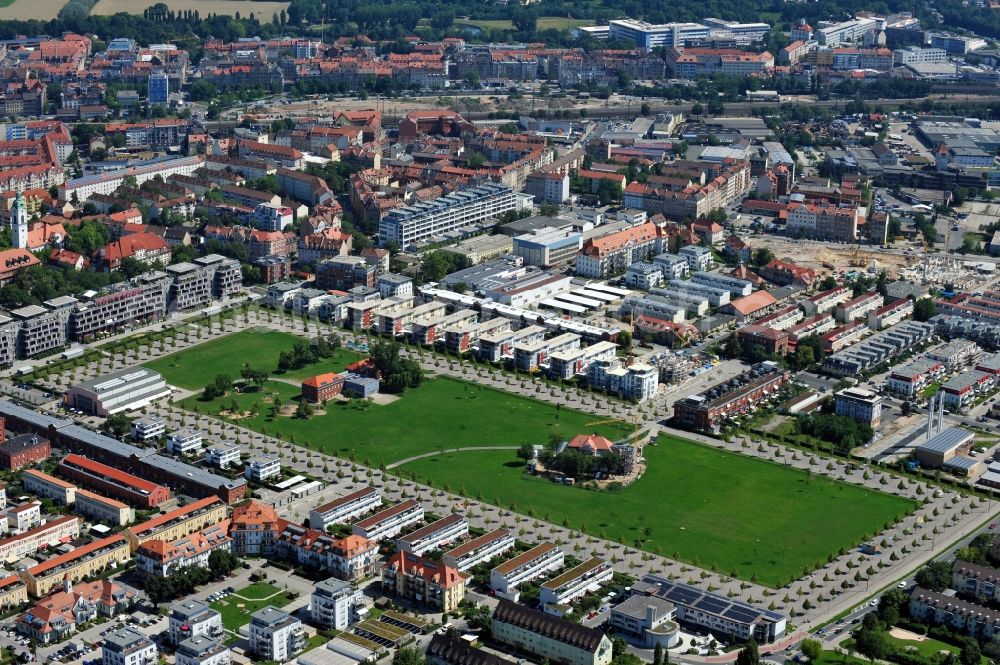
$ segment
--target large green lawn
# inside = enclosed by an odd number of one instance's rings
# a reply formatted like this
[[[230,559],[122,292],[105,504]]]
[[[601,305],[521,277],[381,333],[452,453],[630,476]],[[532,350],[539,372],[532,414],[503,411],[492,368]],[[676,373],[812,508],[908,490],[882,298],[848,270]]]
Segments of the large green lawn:
[[[237,379],[241,369],[246,365],[276,373],[280,352],[291,350],[296,342],[304,339],[291,334],[267,330],[249,329],[181,351],[147,363],[146,367],[161,373],[170,384],[192,390],[200,390],[218,374],[226,374]],[[333,356],[308,367],[274,375],[291,380],[301,380],[320,373],[342,371],[345,366],[361,358],[360,354],[347,349],[338,349]]]
[[[419,388],[409,390],[392,403],[380,405],[358,400],[347,402],[327,402],[324,413],[304,420],[286,416],[271,417],[269,406],[276,394],[287,405],[299,396],[299,388],[277,381],[269,381],[261,393],[233,394],[208,403],[195,396],[183,401],[184,408],[217,415],[235,399],[242,410],[249,412],[253,404],[257,404],[259,415],[239,420],[242,425],[329,453],[344,457],[354,454],[358,460],[369,460],[371,464],[391,463],[417,455],[453,447],[515,446],[525,443],[546,444],[551,437],[570,438],[576,434],[596,432],[617,440],[630,432],[630,426],[618,421],[608,421],[577,411],[562,409],[531,399],[451,378],[439,377],[424,382]]]
[[[251,616],[254,612],[267,606],[282,607],[290,603],[292,599],[279,588],[269,584],[257,583],[235,592],[248,600],[231,595],[220,601],[209,603],[213,608],[220,612],[224,627],[228,630],[235,632],[242,626],[250,622]]]
[[[823,563],[843,547],[858,543],[916,505],[911,501],[819,477],[776,464],[718,450],[683,439],[665,436],[644,450],[649,467],[641,479],[619,493],[611,494],[562,485],[525,475],[514,453],[503,451],[473,451],[422,459],[400,466],[401,473],[414,474],[419,481],[461,490],[490,502],[496,501],[559,523],[566,519],[572,527],[614,540],[619,538],[648,550],[749,579],[778,587]]]

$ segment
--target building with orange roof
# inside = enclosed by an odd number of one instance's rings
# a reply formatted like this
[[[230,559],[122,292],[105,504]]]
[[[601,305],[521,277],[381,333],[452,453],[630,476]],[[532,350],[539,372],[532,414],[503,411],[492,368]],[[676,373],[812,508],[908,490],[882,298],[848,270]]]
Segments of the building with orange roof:
[[[35,266],[41,263],[39,259],[27,249],[21,248],[14,248],[0,251],[0,287],[13,280],[19,272],[27,268]]]
[[[758,318],[774,310],[778,302],[776,298],[767,291],[761,290],[747,296],[730,301],[719,310],[724,313],[736,316],[738,321],[742,322],[752,318]]]
[[[133,552],[141,545],[152,540],[172,541],[221,522],[225,519],[227,512],[227,504],[216,496],[210,496],[156,517],[126,530],[123,534],[129,542]]]
[[[580,434],[569,441],[568,447],[591,456],[601,455],[610,453],[613,449],[613,443],[605,437],[594,434]]]
[[[281,521],[273,506],[252,500],[245,504],[234,507],[230,519],[230,535],[233,540],[234,552],[240,556],[267,556],[273,554],[275,542],[281,530]]]
[[[153,233],[143,232],[123,236],[117,240],[110,243],[98,251],[95,258],[105,272],[111,272],[119,269],[123,260],[127,258],[132,258],[145,263],[156,263],[162,265],[167,265],[171,257],[171,249],[169,244],[163,239]]]
[[[345,376],[341,373],[325,373],[308,378],[301,383],[302,399],[313,404],[321,404],[341,394],[345,381]]]
[[[65,456],[57,468],[60,475],[73,480],[78,484],[107,496],[117,499],[142,509],[153,509],[170,500],[171,494],[169,488],[111,466],[90,459],[81,455],[72,453]]]
[[[577,275],[590,278],[601,278],[623,272],[631,264],[651,258],[662,230],[650,221],[636,226],[586,241],[577,257],[575,267]]]
[[[18,574],[27,585],[28,593],[34,597],[39,597],[47,594],[56,586],[68,579],[75,582],[101,573],[111,565],[120,566],[132,558],[128,542],[120,533],[77,547],[70,551],[49,559]]]
[[[389,557],[382,567],[381,583],[383,592],[425,606],[429,606],[440,612],[449,612],[456,609],[465,596],[467,579],[471,576],[441,562],[428,560],[405,551],[398,551]]]
[[[90,622],[99,616],[114,617],[131,609],[136,595],[108,579],[75,584],[67,578],[61,589],[43,598],[19,619],[16,627],[19,632],[43,644],[55,643],[74,633],[78,624]]]
[[[759,269],[760,276],[769,281],[780,286],[794,284],[810,288],[817,276],[814,270],[800,266],[790,262],[775,259]]]
[[[229,520],[224,520],[206,528],[170,542],[163,540],[151,540],[140,545],[135,554],[137,568],[144,574],[159,577],[167,577],[182,568],[196,566],[208,569],[210,554],[215,550],[232,552],[232,539],[229,534],[230,526]]]

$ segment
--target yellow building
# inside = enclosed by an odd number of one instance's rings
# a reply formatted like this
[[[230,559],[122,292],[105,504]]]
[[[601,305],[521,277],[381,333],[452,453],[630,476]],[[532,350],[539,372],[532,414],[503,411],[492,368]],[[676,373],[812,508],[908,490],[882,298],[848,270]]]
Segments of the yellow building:
[[[466,593],[466,581],[471,576],[443,563],[423,558],[405,551],[398,551],[391,555],[382,568],[382,588],[383,592],[407,599],[436,609],[442,612],[449,612],[458,608]]]
[[[174,541],[222,521],[227,516],[227,504],[217,497],[212,496],[166,513],[126,530],[123,534],[130,544],[133,553],[140,545],[151,540]]]
[[[99,573],[112,564],[122,565],[131,559],[131,551],[129,543],[120,533],[93,542],[51,559],[18,574],[27,585],[27,592],[34,597],[45,596],[67,577],[74,582]]]
[[[15,574],[4,578],[0,579],[0,609],[6,610],[10,608],[18,606],[27,602],[28,598],[27,587],[26,583]]]

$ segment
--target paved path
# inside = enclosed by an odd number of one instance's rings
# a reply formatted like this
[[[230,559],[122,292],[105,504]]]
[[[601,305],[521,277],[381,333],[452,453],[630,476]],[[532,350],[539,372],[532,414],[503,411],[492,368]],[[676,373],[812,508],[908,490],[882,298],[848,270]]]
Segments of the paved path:
[[[452,453],[471,451],[492,450],[519,450],[521,446],[486,446],[482,447],[462,447],[443,450],[435,451],[413,456],[384,466],[388,470],[403,465],[416,460]]]

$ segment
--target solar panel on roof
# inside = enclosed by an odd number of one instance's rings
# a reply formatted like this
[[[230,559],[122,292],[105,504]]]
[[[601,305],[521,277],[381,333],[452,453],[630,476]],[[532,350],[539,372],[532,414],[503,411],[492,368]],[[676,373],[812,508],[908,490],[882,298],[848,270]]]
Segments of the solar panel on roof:
[[[704,597],[698,601],[695,605],[698,609],[715,614],[719,614],[725,610],[729,605],[729,604],[719,599],[710,597]]]
[[[760,616],[760,613],[747,608],[734,605],[723,612],[722,615],[729,618],[742,622],[747,623],[751,622]]]

